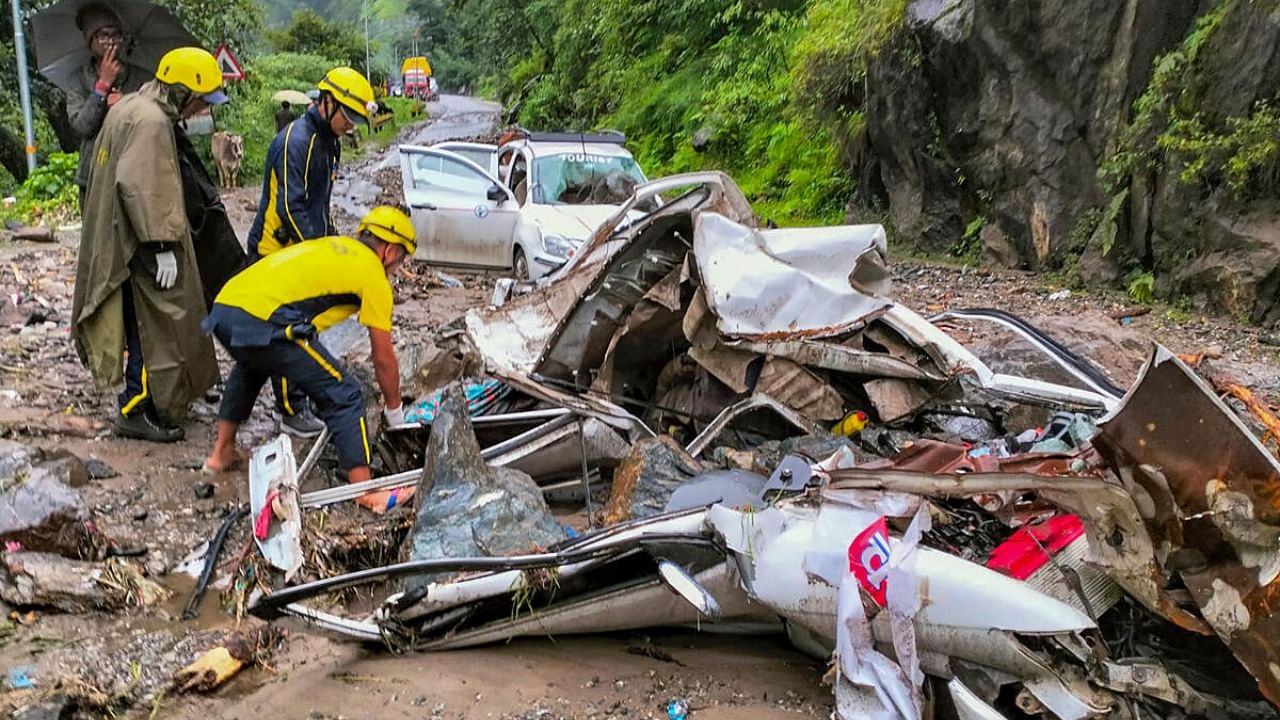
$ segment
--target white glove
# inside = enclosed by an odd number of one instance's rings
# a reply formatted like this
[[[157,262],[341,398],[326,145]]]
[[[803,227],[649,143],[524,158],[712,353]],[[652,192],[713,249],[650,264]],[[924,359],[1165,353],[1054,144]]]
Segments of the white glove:
[[[384,427],[392,427],[402,425],[406,422],[405,412],[402,404],[401,406],[394,408],[384,408],[383,413],[383,419]]]
[[[170,251],[157,253],[156,258],[158,270],[157,269],[156,281],[160,288],[166,290],[171,288],[175,285],[178,272],[176,256],[174,252]]]

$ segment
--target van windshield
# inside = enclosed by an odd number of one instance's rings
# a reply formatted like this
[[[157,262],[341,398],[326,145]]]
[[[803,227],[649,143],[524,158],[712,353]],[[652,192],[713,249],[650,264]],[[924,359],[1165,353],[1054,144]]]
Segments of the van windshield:
[[[546,204],[621,204],[631,196],[635,186],[647,181],[634,158],[624,156],[607,156],[584,152],[580,153],[566,153],[540,157],[534,160],[539,185],[534,196],[535,202]]]

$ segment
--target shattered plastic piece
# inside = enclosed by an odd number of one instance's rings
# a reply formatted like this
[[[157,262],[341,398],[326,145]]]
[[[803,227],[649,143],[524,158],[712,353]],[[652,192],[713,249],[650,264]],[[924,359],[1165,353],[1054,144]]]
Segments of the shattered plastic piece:
[[[207,692],[219,686],[238,673],[243,666],[243,661],[234,658],[226,647],[218,647],[208,651],[198,659],[178,672],[175,677],[175,681],[183,692],[196,691]]]
[[[463,287],[463,283],[452,276],[440,271],[436,271],[435,274],[437,279],[442,287],[447,288],[459,288]]]
[[[704,472],[703,464],[691,457],[670,436],[642,439],[633,446],[632,451],[616,469],[610,498],[604,510],[604,525],[615,525],[628,520],[644,518],[661,513],[677,488]]]
[[[501,400],[510,394],[512,387],[495,379],[486,379],[479,382],[467,383],[464,387],[468,410],[471,417],[483,416],[492,412]],[[419,400],[406,410],[405,423],[430,423],[436,414],[443,393],[442,389],[428,397]]]
[[[434,420],[426,451],[426,461],[417,490],[418,505],[416,521],[406,541],[410,560],[484,556],[499,557],[551,546],[564,537],[559,525],[551,514],[541,493],[528,475],[506,467],[491,467],[484,461],[472,427],[462,387],[455,383],[446,389]],[[429,582],[434,578],[429,575],[412,578],[415,587]]]
[[[684,720],[688,717],[689,707],[687,702],[683,700],[673,700],[668,704],[667,711],[668,720]]]
[[[250,490],[250,516],[255,524],[255,540],[261,552],[272,566],[284,571],[286,582],[302,567],[303,556],[301,544],[301,511],[298,505],[298,492],[295,460],[288,435],[280,434],[275,440],[260,447],[255,451],[250,464],[249,480]]]
[[[9,670],[7,674],[7,684],[10,689],[17,690],[33,689],[37,684],[31,677],[34,672],[34,668],[30,666],[20,666]]]

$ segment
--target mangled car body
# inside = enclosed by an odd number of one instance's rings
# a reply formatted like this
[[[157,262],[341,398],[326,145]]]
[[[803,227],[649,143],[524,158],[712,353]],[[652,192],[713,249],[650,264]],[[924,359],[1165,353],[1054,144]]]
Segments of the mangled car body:
[[[1280,564],[1280,524],[1275,517],[1280,465],[1236,414],[1185,364],[1158,347],[1135,385],[1125,394],[1086,361],[1011,316],[990,310],[962,314],[1011,326],[1075,380],[1070,386],[996,373],[938,326],[892,300],[885,265],[885,235],[878,226],[760,230],[738,188],[723,174],[703,172],[642,186],[560,272],[464,319],[442,335],[439,364],[426,374],[436,389],[477,368],[521,399],[494,415],[476,414],[458,388],[444,392],[433,423],[475,443],[471,464],[510,465],[556,445],[562,454],[475,498],[474,506],[514,492],[530,517],[544,511],[533,492],[578,475],[588,504],[594,483],[613,482],[605,529],[519,553],[415,552],[405,562],[287,588],[263,598],[254,611],[267,617],[284,611],[362,639],[424,649],[456,648],[528,635],[598,632],[661,625],[689,625],[720,632],[785,631],[799,648],[833,660],[836,714],[842,718],[997,718],[1275,717],[1280,695],[1279,630],[1272,610]],[[355,584],[402,580],[373,615],[353,621],[307,606],[306,599]],[[427,456],[427,472],[403,471],[383,484],[420,482],[418,498],[429,498],[440,468]],[[488,425],[548,412],[498,437]],[[660,208],[637,218],[632,206],[661,192]],[[1190,432],[1213,437],[1214,455],[1192,441]]]

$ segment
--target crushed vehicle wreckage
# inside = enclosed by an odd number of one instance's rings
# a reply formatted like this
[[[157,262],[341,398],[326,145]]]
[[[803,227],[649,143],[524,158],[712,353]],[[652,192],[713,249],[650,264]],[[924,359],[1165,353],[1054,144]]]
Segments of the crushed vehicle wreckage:
[[[691,626],[726,633],[784,632],[799,649],[832,660],[836,715],[841,718],[1272,718],[1280,705],[1280,622],[1273,611],[1280,567],[1280,462],[1259,437],[1278,425],[1257,402],[1243,416],[1183,361],[1157,346],[1135,384],[1125,393],[1097,368],[1012,315],[994,310],[964,311],[927,319],[892,301],[885,265],[886,239],[879,225],[760,230],[741,191],[722,173],[698,173],[644,184],[560,271],[535,283],[499,285],[492,308],[474,310],[442,332],[418,375],[424,395],[405,426],[385,429],[378,450],[387,475],[363,484],[300,494],[302,510],[323,507],[374,489],[416,487],[412,523],[396,563],[303,582],[260,596],[249,611],[263,618],[292,614],[331,631],[398,649],[453,649],[529,635],[591,633],[659,626]],[[1062,384],[996,372],[947,333],[943,324],[959,320],[996,322],[1023,337],[1072,381]],[[386,590],[374,612],[354,619],[308,601],[364,584]],[[589,532],[568,539],[546,502],[585,502]]]

